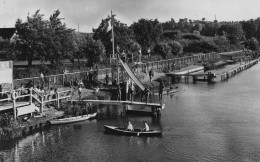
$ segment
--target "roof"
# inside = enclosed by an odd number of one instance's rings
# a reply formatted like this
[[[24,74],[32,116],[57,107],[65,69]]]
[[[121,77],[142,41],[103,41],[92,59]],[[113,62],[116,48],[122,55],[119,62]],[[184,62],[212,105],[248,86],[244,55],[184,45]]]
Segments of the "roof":
[[[11,39],[11,38],[14,34],[16,30],[16,28],[0,28],[0,37],[2,37],[4,39]]]
[[[234,51],[228,52],[219,53],[219,55],[226,55],[230,56],[235,55],[243,55],[244,54],[242,50],[238,51]]]

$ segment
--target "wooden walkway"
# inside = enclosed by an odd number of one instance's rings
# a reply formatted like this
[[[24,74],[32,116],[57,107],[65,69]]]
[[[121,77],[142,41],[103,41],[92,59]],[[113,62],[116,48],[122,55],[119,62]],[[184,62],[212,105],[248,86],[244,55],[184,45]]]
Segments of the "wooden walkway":
[[[0,107],[0,111],[8,110],[9,109],[13,109],[13,103],[11,102],[1,102]],[[20,107],[29,105],[29,102],[16,102],[16,107]]]
[[[79,100],[81,101],[77,100],[72,100],[72,102],[89,102],[93,103],[108,104],[116,104],[121,105],[119,104],[135,105],[140,105],[153,107],[162,108],[162,110],[165,106],[165,104],[155,103],[138,102],[134,101],[124,101],[108,100]]]

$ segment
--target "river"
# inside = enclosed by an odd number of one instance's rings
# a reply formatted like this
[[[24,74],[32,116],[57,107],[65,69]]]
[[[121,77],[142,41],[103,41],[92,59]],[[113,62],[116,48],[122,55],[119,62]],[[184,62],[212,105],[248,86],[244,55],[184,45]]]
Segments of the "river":
[[[161,120],[146,116],[147,117],[130,115],[126,118],[120,118],[121,107],[112,106],[101,106],[98,110],[98,118],[95,120],[67,125],[52,127],[48,130],[34,134],[20,140],[0,144],[0,161],[89,161],[237,161],[260,161],[260,74],[260,63],[251,68],[238,74],[234,77],[225,82],[219,82],[215,84],[198,83],[196,84],[179,84],[179,92],[172,95],[164,95],[164,101],[166,105],[165,109],[161,111]],[[135,137],[112,135],[105,134],[103,126],[105,124],[119,126],[126,126],[127,120],[131,120],[134,127],[142,127],[142,120],[146,120],[152,129],[163,130],[163,137]]]

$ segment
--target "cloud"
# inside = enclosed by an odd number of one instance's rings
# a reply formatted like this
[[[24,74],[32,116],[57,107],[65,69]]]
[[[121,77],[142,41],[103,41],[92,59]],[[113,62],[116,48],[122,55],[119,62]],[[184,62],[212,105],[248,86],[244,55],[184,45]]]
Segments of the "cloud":
[[[0,27],[7,26],[13,27],[18,17],[25,20],[28,13],[33,14],[38,9],[40,9],[42,14],[44,14],[46,19],[56,10],[59,9],[61,13],[61,17],[65,18],[64,22],[66,23],[68,27],[77,29],[78,23],[80,24],[80,30],[86,32],[91,32],[92,28],[97,28],[102,19],[107,17],[110,13],[112,9],[117,16],[115,17],[122,22],[129,25],[135,21],[137,21],[141,18],[153,19],[157,18],[161,21],[167,21],[173,18],[177,21],[181,18],[196,19],[200,19],[204,17],[208,20],[214,20],[215,14],[219,20],[235,21],[251,19],[259,16],[258,7],[260,5],[260,1],[256,0],[178,0],[106,0],[0,0]]]

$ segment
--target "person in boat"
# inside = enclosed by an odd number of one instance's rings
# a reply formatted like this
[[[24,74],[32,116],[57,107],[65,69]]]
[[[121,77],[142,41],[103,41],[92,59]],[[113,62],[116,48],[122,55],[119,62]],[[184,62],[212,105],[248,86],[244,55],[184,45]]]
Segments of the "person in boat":
[[[134,130],[133,126],[129,120],[128,123],[127,130],[133,131]]]
[[[144,125],[144,127],[142,131],[149,131],[149,126],[146,121],[143,121]]]

